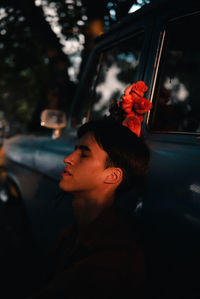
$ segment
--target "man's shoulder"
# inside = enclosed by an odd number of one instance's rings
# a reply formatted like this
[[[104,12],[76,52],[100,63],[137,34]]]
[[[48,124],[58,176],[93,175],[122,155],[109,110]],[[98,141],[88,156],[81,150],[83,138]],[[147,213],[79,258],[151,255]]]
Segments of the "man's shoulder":
[[[88,239],[88,245],[90,242],[91,247],[95,247],[101,249],[111,249],[116,252],[120,250],[122,252],[126,250],[127,251],[133,252],[141,247],[141,243],[137,229],[136,224],[135,226],[134,221],[130,222],[128,217],[122,217],[115,207],[111,207],[111,208],[104,211],[99,217],[91,226],[87,232],[84,236],[84,240]]]

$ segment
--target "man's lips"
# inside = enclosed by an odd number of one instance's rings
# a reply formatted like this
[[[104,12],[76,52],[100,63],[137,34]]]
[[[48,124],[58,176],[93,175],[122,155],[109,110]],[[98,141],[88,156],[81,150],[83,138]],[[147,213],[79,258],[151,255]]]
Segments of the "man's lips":
[[[68,169],[66,168],[64,168],[64,172],[60,175],[63,176],[71,176],[72,175]]]

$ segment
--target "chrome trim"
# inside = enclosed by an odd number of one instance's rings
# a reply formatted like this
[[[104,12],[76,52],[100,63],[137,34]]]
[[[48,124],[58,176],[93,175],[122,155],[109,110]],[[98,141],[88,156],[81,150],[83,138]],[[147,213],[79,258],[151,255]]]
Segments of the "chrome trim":
[[[166,30],[164,30],[162,34],[162,37],[159,49],[158,48],[159,53],[157,53],[156,57],[158,58],[155,60],[154,67],[155,71],[154,74],[154,78],[151,90],[150,99],[149,99],[152,104],[154,92],[155,91],[155,87],[157,80],[158,71],[160,63],[162,52],[163,47],[166,34]],[[149,120],[151,111],[149,111],[147,115],[146,122],[146,123],[147,128],[149,124]]]

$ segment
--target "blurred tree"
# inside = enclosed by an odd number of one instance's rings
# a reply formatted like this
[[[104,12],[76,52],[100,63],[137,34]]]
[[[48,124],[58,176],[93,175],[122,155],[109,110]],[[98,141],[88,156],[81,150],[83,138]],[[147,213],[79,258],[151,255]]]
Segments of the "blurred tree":
[[[69,80],[67,71],[69,66],[69,60],[62,50],[62,47],[57,36],[52,30],[49,23],[45,19],[43,11],[41,7],[35,5],[33,0],[27,2],[22,0],[10,0],[1,2],[1,21],[0,25],[1,41],[0,51],[1,59],[0,66],[1,78],[0,82],[1,94],[1,109],[4,109],[13,128],[13,121],[16,121],[26,129],[32,118],[31,129],[35,130],[39,129],[39,117],[40,111],[44,108],[68,108],[69,101],[73,96],[73,85]],[[66,99],[66,94],[69,94],[69,100]]]
[[[71,65],[71,58],[73,53],[80,55],[82,48],[82,69],[90,51],[93,47],[95,37],[102,33],[111,24],[126,14],[133,3],[141,2],[146,0],[112,0],[30,0],[1,0],[0,13],[0,109],[5,111],[7,117],[12,126],[19,127],[23,130],[31,129],[36,130],[40,128],[39,123],[39,116],[41,111],[45,108],[58,108],[68,110],[73,98],[76,82],[72,82],[69,77],[68,72]],[[75,42],[80,45],[78,50],[70,47]],[[68,41],[68,49],[65,49],[66,41]]]
[[[97,1],[89,0],[81,0],[85,8],[88,20],[86,24],[84,32],[85,36],[85,40],[84,49],[82,53],[82,64],[80,72],[80,75],[83,68],[84,69],[85,62],[90,52],[94,45],[95,38],[99,35],[108,30],[111,26],[111,25],[127,15],[131,7],[135,4],[139,6],[143,6],[145,4],[151,2],[148,0],[95,0]]]

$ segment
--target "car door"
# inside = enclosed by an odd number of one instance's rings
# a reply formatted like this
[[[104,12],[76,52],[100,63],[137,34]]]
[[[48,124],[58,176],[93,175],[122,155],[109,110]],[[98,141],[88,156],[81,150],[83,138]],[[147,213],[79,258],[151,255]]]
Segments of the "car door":
[[[199,239],[200,225],[200,138],[200,105],[199,96],[200,58],[200,49],[196,41],[196,33],[200,26],[200,8],[190,12],[183,8],[183,12],[177,11],[166,11],[156,25],[155,34],[158,40],[156,49],[157,57],[153,66],[150,56],[145,78],[153,77],[150,98],[153,103],[153,109],[149,114],[143,128],[143,136],[151,151],[151,158],[150,167],[143,199],[143,216],[145,231],[146,249],[148,253],[150,264],[150,285],[157,281],[154,291],[159,288],[165,291],[166,296],[176,296],[172,289],[180,296],[189,292],[192,296],[198,292],[197,274],[199,270],[200,261],[199,256],[200,243]],[[166,291],[166,281],[168,287]]]

